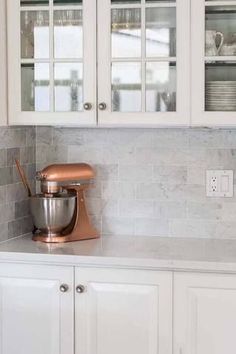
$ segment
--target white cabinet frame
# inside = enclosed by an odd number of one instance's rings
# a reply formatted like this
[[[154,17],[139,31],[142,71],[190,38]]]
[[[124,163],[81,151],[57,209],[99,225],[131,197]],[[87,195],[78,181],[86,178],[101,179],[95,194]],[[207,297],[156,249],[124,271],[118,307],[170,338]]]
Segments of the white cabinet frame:
[[[5,0],[0,0],[0,126],[2,125],[6,125],[7,123],[7,73],[6,52],[6,7]]]
[[[108,109],[98,112],[98,124],[101,126],[129,126],[133,127],[138,126],[174,126],[189,126],[190,122],[190,44],[190,0],[176,0],[177,18],[177,39],[176,37],[177,49],[177,112],[145,112],[127,113],[111,112],[111,72],[110,68],[111,58],[111,35],[110,31],[111,13],[111,0],[99,0],[98,11],[98,101],[100,103],[105,102]],[[163,6],[174,6],[170,4],[162,4],[155,3],[153,4],[146,4],[146,6],[154,7]],[[129,5],[120,5],[121,8],[128,8],[137,7],[137,4]],[[145,33],[145,19],[143,19],[142,29]],[[144,6],[146,0],[141,0]],[[120,7],[118,5],[114,7]],[[162,61],[161,57],[159,60]]]
[[[22,112],[21,107],[21,85],[20,44],[20,0],[12,0],[7,1],[8,21],[8,44],[9,86],[8,94],[9,96],[9,125],[48,125],[85,126],[96,125],[96,0],[85,0],[82,5],[83,13],[83,32],[84,36],[83,47],[83,58],[84,72],[83,79],[84,103],[91,103],[92,109],[79,112]],[[52,23],[50,26],[51,40],[53,35],[53,26]],[[50,74],[52,74],[53,65],[50,65]],[[53,0],[50,0],[50,8],[52,8]],[[67,7],[58,6],[59,9],[66,9]],[[35,10],[44,8],[35,6]],[[70,62],[71,60],[64,59],[63,62]],[[38,60],[40,63],[44,60]],[[51,88],[51,96],[52,94],[52,86]]]
[[[192,58],[191,79],[191,85],[192,95],[191,104],[192,110],[191,117],[192,115],[191,126],[218,127],[225,127],[236,126],[236,112],[206,112],[205,109],[205,6],[236,5],[236,1],[213,1],[195,0],[191,0],[191,54]],[[229,60],[236,60],[236,57],[232,56]],[[214,57],[209,57],[209,60],[214,60]],[[224,60],[223,55],[220,59]]]

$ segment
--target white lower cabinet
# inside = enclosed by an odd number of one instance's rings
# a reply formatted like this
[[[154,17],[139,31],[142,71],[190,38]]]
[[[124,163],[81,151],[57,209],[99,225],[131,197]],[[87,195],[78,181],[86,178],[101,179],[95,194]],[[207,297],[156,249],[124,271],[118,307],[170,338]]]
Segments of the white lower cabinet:
[[[236,326],[236,275],[197,274],[175,274],[174,287],[174,354],[236,354],[236,336],[235,332]]]
[[[236,354],[236,275],[194,273],[181,273],[177,272],[90,267],[54,266],[24,264],[0,263],[0,354],[194,354]]]
[[[137,270],[118,270],[111,269],[77,268],[75,272],[75,283],[78,292],[75,297],[75,354],[172,354],[172,276],[171,272],[164,272]],[[84,291],[80,292],[82,288]]]
[[[73,332],[73,267],[63,267],[41,266],[17,264],[0,264],[0,354],[73,354],[74,343]],[[60,291],[60,286],[64,283],[68,285],[68,291],[64,293]]]

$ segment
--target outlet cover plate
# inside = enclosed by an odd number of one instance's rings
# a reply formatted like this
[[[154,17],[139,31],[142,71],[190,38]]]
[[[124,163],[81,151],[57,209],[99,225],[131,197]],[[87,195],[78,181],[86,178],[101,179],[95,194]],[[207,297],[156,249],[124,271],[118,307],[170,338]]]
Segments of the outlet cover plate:
[[[206,195],[209,197],[218,197],[229,198],[233,197],[234,192],[233,189],[233,171],[231,170],[207,170],[206,173]]]

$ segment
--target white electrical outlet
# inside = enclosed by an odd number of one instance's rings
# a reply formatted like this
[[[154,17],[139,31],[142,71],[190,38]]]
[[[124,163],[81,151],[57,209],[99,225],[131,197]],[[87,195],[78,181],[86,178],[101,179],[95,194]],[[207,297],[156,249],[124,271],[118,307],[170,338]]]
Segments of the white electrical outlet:
[[[233,197],[233,171],[231,170],[209,170],[207,171],[206,172],[206,195],[209,197]]]

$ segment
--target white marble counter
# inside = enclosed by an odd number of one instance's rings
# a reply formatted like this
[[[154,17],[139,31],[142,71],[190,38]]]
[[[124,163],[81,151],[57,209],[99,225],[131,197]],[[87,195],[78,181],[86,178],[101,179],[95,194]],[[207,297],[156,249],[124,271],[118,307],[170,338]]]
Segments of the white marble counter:
[[[71,243],[50,245],[32,241],[30,235],[1,243],[0,246],[0,262],[26,262],[65,265],[81,265],[112,266],[130,268],[144,268],[170,270],[220,272],[236,272],[236,241],[232,240],[189,239],[174,238],[132,237],[104,237],[98,240],[93,240]]]

